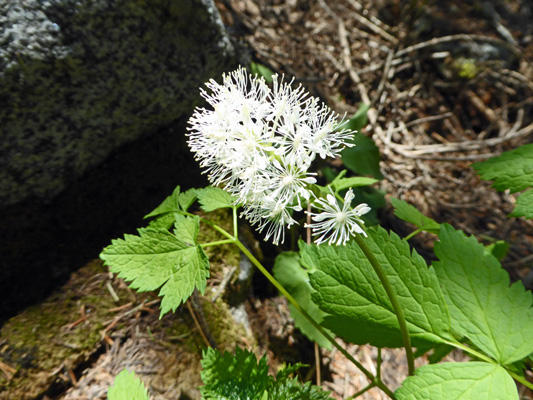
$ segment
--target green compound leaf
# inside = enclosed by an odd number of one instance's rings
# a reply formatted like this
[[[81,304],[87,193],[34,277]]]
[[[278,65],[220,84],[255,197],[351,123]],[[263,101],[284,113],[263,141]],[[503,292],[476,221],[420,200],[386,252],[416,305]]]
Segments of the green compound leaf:
[[[391,202],[394,208],[394,212],[397,217],[416,226],[424,231],[429,232],[434,234],[438,234],[440,230],[440,224],[430,218],[425,216],[417,209],[413,206],[402,200],[392,197],[391,198]]]
[[[158,207],[144,217],[146,219],[155,217],[164,214],[180,211],[179,199],[180,195],[180,188],[178,185],[174,190],[172,194],[165,199]]]
[[[480,362],[458,362],[454,363],[435,364],[423,366],[417,369],[414,376],[408,377],[396,391],[395,395],[398,400],[494,400],[519,400],[517,389],[513,380],[501,366]]]
[[[290,378],[280,379],[279,374],[278,374],[277,379],[268,392],[268,400],[324,400],[331,399],[328,392],[323,391],[320,387],[313,385],[309,382],[302,384],[295,378]]]
[[[493,186],[496,190],[501,191],[509,189],[511,193],[514,193],[533,187],[533,144],[527,144],[510,151],[506,152],[497,157],[481,162],[473,164],[473,167],[484,180],[494,180]],[[518,196],[516,210],[510,215],[517,217],[533,218],[533,192],[530,190]]]
[[[524,190],[533,186],[533,144],[528,144],[504,153],[499,156],[489,159],[485,161],[473,164],[473,168],[480,174],[482,179],[487,180],[494,180],[493,186],[496,190],[501,191],[508,189],[513,193]]]
[[[361,175],[369,175],[377,179],[384,179],[379,167],[380,157],[380,153],[372,138],[359,133],[354,134],[353,144],[355,143],[354,147],[344,149],[341,153],[342,161],[345,166],[354,172]]]
[[[196,240],[199,232],[200,224],[200,218],[197,216],[189,217],[191,216],[184,216],[179,214],[175,214],[174,225],[175,227],[174,231],[174,235],[180,240],[188,244],[193,245],[197,244]]]
[[[201,363],[203,368],[201,375],[204,385],[201,389],[203,399],[216,399],[239,400],[243,399],[256,400],[261,400],[269,384],[268,367],[266,357],[261,358],[258,363],[256,356],[247,350],[243,350],[237,347],[234,356],[227,352],[221,353],[211,348],[206,349],[203,353],[203,359]]]
[[[329,314],[324,319],[324,325],[338,335],[355,344],[369,343],[378,347],[402,347],[402,342],[396,316],[389,300],[374,270],[362,251],[354,242],[350,242],[345,246],[304,246],[301,252],[303,264],[309,269],[311,285],[315,291],[312,295],[313,301],[325,312]],[[363,239],[377,259],[397,294],[398,300],[404,312],[414,346],[426,345],[430,343],[440,343],[444,340],[452,340],[448,312],[435,274],[427,268],[425,261],[415,251],[411,251],[407,242],[401,239],[394,233],[389,234],[381,227],[368,229],[369,238]]]
[[[117,375],[112,386],[108,389],[108,400],[149,400],[147,390],[139,378],[135,376],[135,374],[125,369]]]
[[[490,254],[485,253],[484,246],[473,237],[467,237],[463,232],[454,230],[450,225],[442,224],[439,236],[440,242],[435,243],[435,253],[440,261],[433,262],[433,267],[439,279],[450,314],[453,330],[469,339],[488,355],[504,365],[523,359],[533,352],[533,296],[527,292],[520,281],[510,285],[509,277],[496,258]]]
[[[179,253],[178,266],[174,268],[173,272],[169,279],[161,289],[159,295],[163,297],[161,304],[161,317],[171,310],[174,312],[180,304],[190,297],[196,287],[201,294],[205,293],[206,281],[209,276],[209,264],[208,257],[200,246],[194,246],[186,249]]]
[[[486,253],[491,254],[499,260],[501,260],[505,258],[507,254],[509,249],[509,245],[506,241],[502,240],[498,240],[484,247],[485,254]]]
[[[217,209],[226,208],[232,208],[234,205],[235,199],[227,192],[222,189],[210,186],[203,189],[197,189],[196,192],[199,201],[201,205],[202,210],[209,212],[213,211]]]
[[[318,323],[322,322],[324,314],[315,303],[311,300],[311,293],[313,290],[310,284],[308,275],[299,262],[300,256],[295,252],[285,252],[280,254],[276,257],[273,272],[275,277],[282,286],[295,298],[305,311],[313,317]],[[312,341],[317,342],[320,346],[330,350],[332,344],[291,304],[289,304],[289,309],[296,327],[300,329],[302,333]]]
[[[191,246],[165,230],[157,230],[150,228],[142,228],[138,230],[140,236],[130,235],[125,235],[124,239],[114,239],[111,245],[106,247],[99,256],[109,266],[111,271],[127,281],[131,282],[130,287],[139,291],[148,291],[155,290],[163,286],[160,293],[163,298],[161,306],[161,316],[171,309],[174,310],[191,295],[195,287],[203,294],[206,284],[206,280],[209,275],[209,261],[200,246]]]
[[[514,211],[509,215],[515,217],[523,217],[527,219],[533,218],[533,190],[527,190],[518,197]]]
[[[194,202],[197,198],[197,192],[196,194],[197,189],[192,188],[183,193],[181,193],[178,199],[179,205],[183,211],[188,211],[189,208]]]
[[[234,356],[226,352],[222,354],[210,348],[204,351],[203,355],[201,376],[205,385],[201,389],[203,399],[232,400],[324,400],[329,399],[329,393],[323,391],[318,387],[307,383],[303,385],[295,378],[289,376],[304,364],[290,365],[278,372],[275,379],[268,375],[268,368],[266,357],[262,357],[258,362],[256,356],[251,352],[237,348]]]
[[[167,214],[162,214],[155,217],[155,219],[151,220],[147,228],[151,228],[157,230],[161,229],[164,230],[169,230],[175,223],[175,213],[165,213]]]

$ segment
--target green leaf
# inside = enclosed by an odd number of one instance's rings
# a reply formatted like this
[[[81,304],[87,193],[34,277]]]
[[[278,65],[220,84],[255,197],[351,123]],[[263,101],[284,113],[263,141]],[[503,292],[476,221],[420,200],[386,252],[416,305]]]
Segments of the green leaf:
[[[347,129],[358,132],[367,125],[367,113],[370,105],[361,102],[357,111],[350,119],[345,121],[338,126],[335,130],[336,131],[343,129]]]
[[[439,279],[450,314],[453,330],[466,337],[475,345],[503,365],[509,364],[522,359],[533,352],[533,296],[527,292],[521,282],[517,282],[510,286],[509,276],[494,256],[485,253],[484,246],[473,237],[467,237],[463,232],[454,230],[449,224],[441,224],[440,241],[435,244],[435,253],[440,260],[432,264]]]
[[[329,396],[330,392],[323,391],[320,387],[313,385],[309,382],[303,384],[298,381],[297,378],[291,378],[281,379],[278,377],[268,391],[268,400],[324,400],[331,399]]]
[[[180,209],[179,201],[180,193],[180,188],[178,185],[174,190],[172,194],[165,199],[158,207],[144,217],[144,219],[155,217],[164,214],[179,211]]]
[[[135,374],[125,369],[117,375],[112,386],[108,389],[108,400],[149,400],[147,390],[139,378],[135,376]]]
[[[197,216],[191,217],[178,214],[174,214],[174,225],[175,227],[174,232],[175,236],[180,240],[188,244],[193,245],[197,244],[196,240],[199,232],[200,224],[200,218]]]
[[[311,295],[312,290],[307,273],[300,264],[300,257],[298,253],[294,252],[283,252],[276,257],[273,272],[275,277],[278,281],[298,302],[306,312],[314,318],[316,322],[321,323],[323,318],[324,314],[312,300]],[[332,344],[291,304],[289,304],[289,309],[292,317],[297,328],[312,341],[317,342],[320,346],[330,350]]]
[[[507,254],[509,249],[509,245],[506,241],[502,240],[498,240],[486,246],[485,247],[484,249],[486,254],[491,254],[496,258],[501,261]]]
[[[165,213],[167,214],[162,214],[155,217],[155,219],[151,220],[147,228],[151,228],[157,230],[169,230],[175,223],[175,213]]]
[[[444,344],[440,344],[436,346],[431,355],[428,356],[428,359],[429,363],[434,364],[441,362],[443,358],[450,354],[453,350],[457,349],[455,347],[448,345]]]
[[[263,77],[267,83],[271,83],[273,82],[273,78],[274,72],[264,65],[259,63],[251,62],[250,69],[252,74],[254,75],[258,75],[259,77]]]
[[[533,218],[533,190],[527,190],[518,197],[514,211],[509,215],[515,217],[524,217],[529,219]]]
[[[494,180],[493,186],[496,190],[501,191],[508,189],[513,193],[524,190],[533,186],[533,144],[527,144],[510,151],[503,153],[499,156],[471,165],[484,180]]]
[[[371,226],[379,224],[378,210],[386,205],[385,195],[385,191],[369,186],[364,186],[362,187],[356,187],[352,190],[355,196],[351,206],[355,206],[362,203],[366,203],[371,209],[366,215],[360,216],[367,226]]]
[[[256,356],[247,350],[243,350],[237,347],[234,356],[227,352],[221,353],[211,348],[206,349],[203,353],[203,359],[201,363],[203,368],[201,375],[204,385],[200,390],[204,399],[215,399],[240,400],[242,399],[257,400],[261,399],[269,383],[268,368],[266,357],[261,358],[258,363]]]
[[[111,271],[127,281],[131,282],[130,287],[139,291],[148,291],[155,290],[161,287],[160,296],[164,296],[161,306],[162,315],[170,310],[174,310],[191,295],[195,287],[203,294],[206,284],[206,280],[209,275],[209,263],[206,255],[199,246],[191,246],[165,230],[157,230],[150,228],[143,228],[138,230],[140,236],[130,235],[125,235],[124,239],[114,239],[111,245],[106,247],[99,256],[109,266]]]
[[[337,192],[345,189],[362,186],[369,186],[379,181],[373,178],[363,177],[351,177],[349,178],[336,178],[332,183],[333,189]]]
[[[493,186],[496,190],[501,191],[509,189],[511,193],[514,193],[533,187],[533,144],[527,144],[510,151],[506,152],[497,157],[481,162],[473,164],[473,167],[484,180],[494,180]],[[517,197],[517,204],[515,210],[510,216],[518,217],[533,218],[533,191],[529,190]]]
[[[232,208],[234,205],[235,199],[227,192],[222,189],[210,186],[203,189],[197,189],[196,193],[202,209],[207,212],[213,211],[217,209],[226,208]]]
[[[329,399],[329,392],[324,392],[318,387],[307,383],[302,385],[296,378],[290,378],[291,374],[304,364],[290,365],[278,372],[275,380],[268,375],[268,365],[265,357],[261,358],[258,363],[256,356],[251,352],[237,348],[234,356],[226,352],[222,354],[212,348],[204,350],[202,363],[203,369],[201,376],[205,385],[200,389],[204,399],[231,400],[320,400]]]
[[[341,153],[342,161],[347,168],[360,175],[370,175],[377,179],[384,179],[379,167],[380,157],[380,153],[372,138],[359,133],[354,134],[353,144],[355,142],[355,147],[346,148]]]
[[[416,226],[421,229],[427,232],[438,234],[440,230],[440,224],[430,218],[425,216],[417,209],[413,206],[402,200],[392,197],[391,198],[391,202],[394,208],[394,212],[397,217]]]
[[[197,198],[197,192],[196,194],[197,189],[192,188],[181,194],[180,195],[178,199],[179,205],[183,211],[187,212],[189,208],[194,202]]]
[[[160,291],[159,296],[163,297],[161,304],[161,312],[160,317],[171,310],[175,311],[179,305],[191,296],[195,288],[202,294],[205,292],[206,285],[206,281],[209,276],[209,264],[208,257],[200,246],[195,246],[185,249],[179,253],[178,266],[174,268],[173,272],[169,279]]]
[[[352,241],[345,246],[304,246],[302,250],[302,263],[309,269],[311,285],[315,291],[312,296],[313,301],[325,312],[329,314],[324,319],[324,325],[340,336],[355,344],[369,343],[379,347],[402,347],[402,342],[396,316],[389,300],[373,268],[360,248]],[[398,300],[404,312],[414,346],[451,340],[449,317],[437,279],[433,272],[428,269],[426,263],[415,251],[411,251],[407,242],[401,239],[394,233],[389,234],[381,227],[368,229],[369,238],[363,239],[377,259],[397,294]]]
[[[455,363],[434,364],[423,366],[417,369],[414,376],[408,377],[396,391],[397,400],[503,400],[519,400],[517,389],[513,380],[500,365],[478,362],[457,362]]]

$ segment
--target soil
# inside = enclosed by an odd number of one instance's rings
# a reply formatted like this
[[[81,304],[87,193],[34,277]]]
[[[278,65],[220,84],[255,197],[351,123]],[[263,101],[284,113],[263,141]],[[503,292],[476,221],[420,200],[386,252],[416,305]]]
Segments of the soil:
[[[368,113],[369,125],[361,132],[372,137],[380,150],[383,179],[377,186],[391,196],[404,199],[438,222],[447,222],[485,241],[504,239],[509,243],[509,251],[502,263],[514,281],[521,279],[529,290],[533,288],[533,223],[529,220],[507,217],[514,207],[517,195],[497,192],[475,174],[471,164],[532,141],[533,117],[533,4],[526,0],[427,2],[391,0],[265,0],[218,0],[217,5],[232,36],[252,53],[253,60],[301,84],[338,112],[353,115],[361,102],[371,105]],[[113,337],[103,335],[77,371],[71,364],[55,372],[65,384],[61,392],[41,394],[40,399],[105,399],[105,390],[114,376],[124,365],[158,365],[143,372],[159,395],[168,398],[197,398],[198,392],[193,387],[181,387],[179,392],[169,391],[173,384],[164,380],[159,372],[182,364],[189,367],[177,371],[181,381],[196,382],[199,366],[197,357],[178,351],[168,360],[168,343],[181,340],[179,334],[168,334],[164,322],[156,323],[155,304],[123,320],[120,332]],[[259,277],[255,277],[249,294],[243,303],[249,320],[250,337],[242,339],[245,345],[256,341],[258,351],[269,356],[272,371],[281,363],[301,361],[314,365],[314,347],[294,329],[285,300],[276,296]],[[340,353],[321,350],[322,384],[338,399],[347,398],[366,386],[367,382]],[[397,387],[407,374],[402,350],[382,350],[384,380],[392,388]],[[347,350],[372,372],[378,355],[375,348],[346,345]],[[401,234],[408,234],[413,228],[395,218],[389,205],[380,210],[381,224]],[[412,243],[419,253],[431,261],[434,238],[430,234],[417,236]],[[366,400],[387,398],[377,390],[370,390],[359,398]],[[189,313],[181,307],[176,317],[192,324]],[[0,368],[5,376],[15,376],[7,361]],[[266,246],[262,248],[267,262],[276,254]],[[533,394],[520,387],[521,399],[533,399]],[[302,378],[314,378],[316,370],[303,370]],[[447,360],[462,360],[461,353],[452,353]],[[224,276],[215,276],[214,286],[221,284]],[[190,329],[200,342],[198,329]]]

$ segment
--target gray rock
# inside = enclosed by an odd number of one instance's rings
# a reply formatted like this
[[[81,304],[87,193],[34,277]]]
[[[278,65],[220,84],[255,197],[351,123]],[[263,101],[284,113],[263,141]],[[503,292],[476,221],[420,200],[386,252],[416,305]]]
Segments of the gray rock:
[[[226,34],[212,0],[0,0],[0,255],[0,321],[30,302],[38,300],[89,259],[96,257],[110,240],[143,225],[141,217],[159,204],[178,184],[185,188],[203,185],[199,171],[185,143],[185,124],[194,106],[200,103],[199,88],[206,81],[236,67],[236,52]]]
[[[64,189],[66,185],[109,156],[113,149],[154,132],[187,114],[198,101],[198,87],[210,78],[218,76],[234,62],[233,50],[212,0],[17,0],[4,0],[0,7],[0,160],[0,205],[13,204],[32,197],[50,200]]]

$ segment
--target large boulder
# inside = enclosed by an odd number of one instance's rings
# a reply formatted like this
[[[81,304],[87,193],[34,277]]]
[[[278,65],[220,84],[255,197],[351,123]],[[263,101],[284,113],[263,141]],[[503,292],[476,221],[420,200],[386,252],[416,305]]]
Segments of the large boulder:
[[[177,183],[187,187],[198,183],[199,174],[184,144],[185,121],[199,101],[199,87],[207,80],[235,67],[235,51],[225,32],[212,0],[46,0],[19,0],[0,3],[0,251],[0,320],[16,307],[42,296],[61,278],[67,278],[71,265],[82,265],[86,258],[94,257],[112,236],[134,228],[140,217],[169,193]]]

